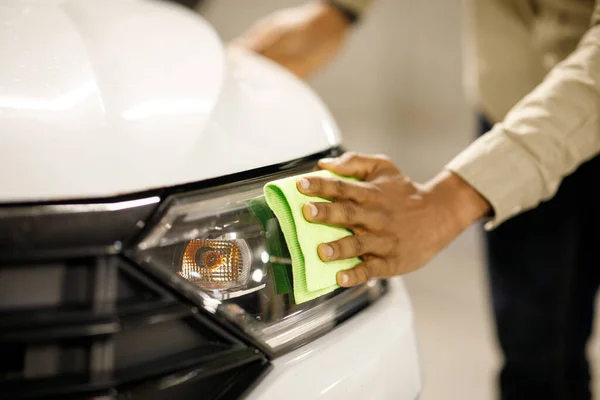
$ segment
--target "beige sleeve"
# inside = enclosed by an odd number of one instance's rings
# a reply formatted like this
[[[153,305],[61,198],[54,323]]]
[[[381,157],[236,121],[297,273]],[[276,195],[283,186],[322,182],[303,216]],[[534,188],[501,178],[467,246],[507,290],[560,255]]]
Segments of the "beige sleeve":
[[[369,7],[373,0],[334,0],[334,3],[338,4],[343,7],[346,8],[359,15],[362,15]]]
[[[600,24],[589,30],[573,53],[549,73],[545,80],[510,111],[504,121],[476,141],[447,165],[448,169],[459,175],[489,201],[494,210],[494,215],[485,227],[490,229],[521,212],[535,207],[542,201],[550,199],[556,192],[563,178],[574,171],[578,166],[600,152]],[[589,184],[600,185],[600,176],[597,181]]]

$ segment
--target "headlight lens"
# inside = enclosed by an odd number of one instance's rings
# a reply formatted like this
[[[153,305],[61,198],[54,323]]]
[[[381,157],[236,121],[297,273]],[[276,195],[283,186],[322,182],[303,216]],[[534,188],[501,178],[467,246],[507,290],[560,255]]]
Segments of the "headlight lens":
[[[275,353],[281,353],[302,345],[327,331],[385,293],[386,285],[384,281],[374,281],[369,284],[347,290],[340,290],[298,306],[294,303],[293,296],[290,256],[277,220],[264,201],[262,187],[267,181],[283,177],[271,177],[222,189],[202,191],[170,199],[162,216],[138,245],[135,257],[141,264],[204,298],[211,310],[224,316]]]
[[[244,285],[248,280],[249,265],[252,259],[248,246],[244,240],[227,240],[193,239],[186,244],[179,274],[188,280],[206,289],[226,291],[226,290]]]

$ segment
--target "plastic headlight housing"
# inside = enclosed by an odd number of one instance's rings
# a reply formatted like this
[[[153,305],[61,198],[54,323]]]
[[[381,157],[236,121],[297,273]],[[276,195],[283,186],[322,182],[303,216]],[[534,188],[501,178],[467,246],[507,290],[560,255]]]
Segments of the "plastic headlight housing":
[[[166,207],[160,217],[138,244],[135,257],[141,265],[167,278],[174,284],[201,299],[204,308],[229,320],[272,354],[279,354],[300,346],[325,333],[384,294],[387,286],[385,281],[372,281],[365,285],[346,290],[340,289],[330,294],[297,306],[293,299],[290,257],[277,220],[265,203],[261,188],[267,181],[285,176],[277,175],[219,189],[211,189],[173,197],[166,202]]]

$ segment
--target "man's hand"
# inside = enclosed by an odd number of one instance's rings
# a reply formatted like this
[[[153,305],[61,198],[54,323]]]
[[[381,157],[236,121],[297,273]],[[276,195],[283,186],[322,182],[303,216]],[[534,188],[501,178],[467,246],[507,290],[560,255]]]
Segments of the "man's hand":
[[[372,278],[399,275],[420,268],[444,248],[469,225],[489,213],[491,207],[477,192],[456,175],[450,172],[443,172],[425,185],[416,184],[400,172],[389,159],[383,156],[367,156],[348,152],[340,158],[320,160],[319,166],[340,175],[357,177],[362,182],[348,182],[337,179],[314,177],[303,177],[298,180],[297,187],[304,194],[333,200],[333,203],[317,202],[304,204],[303,213],[308,221],[345,227],[353,231],[354,235],[334,242],[321,244],[317,250],[321,260],[330,261],[360,256],[365,261],[352,269],[338,273],[337,280],[339,285],[347,287],[361,284]]]
[[[315,1],[303,6],[278,11],[260,21],[246,33],[232,43],[247,48],[275,61],[301,78],[305,78],[322,66],[334,56],[341,46],[347,34],[350,24],[348,20],[339,10],[325,3]]]

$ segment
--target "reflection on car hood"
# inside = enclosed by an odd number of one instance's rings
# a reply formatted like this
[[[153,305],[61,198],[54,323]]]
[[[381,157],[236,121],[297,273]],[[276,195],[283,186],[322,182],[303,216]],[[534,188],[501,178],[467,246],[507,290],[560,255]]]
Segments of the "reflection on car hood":
[[[110,196],[208,179],[290,160],[323,150],[339,142],[337,128],[323,104],[304,84],[268,61],[242,51],[226,52],[214,30],[199,16],[182,8],[161,2],[133,0],[87,0],[41,1],[7,0],[0,5],[0,57],[3,61],[0,77],[0,202],[50,200]]]

